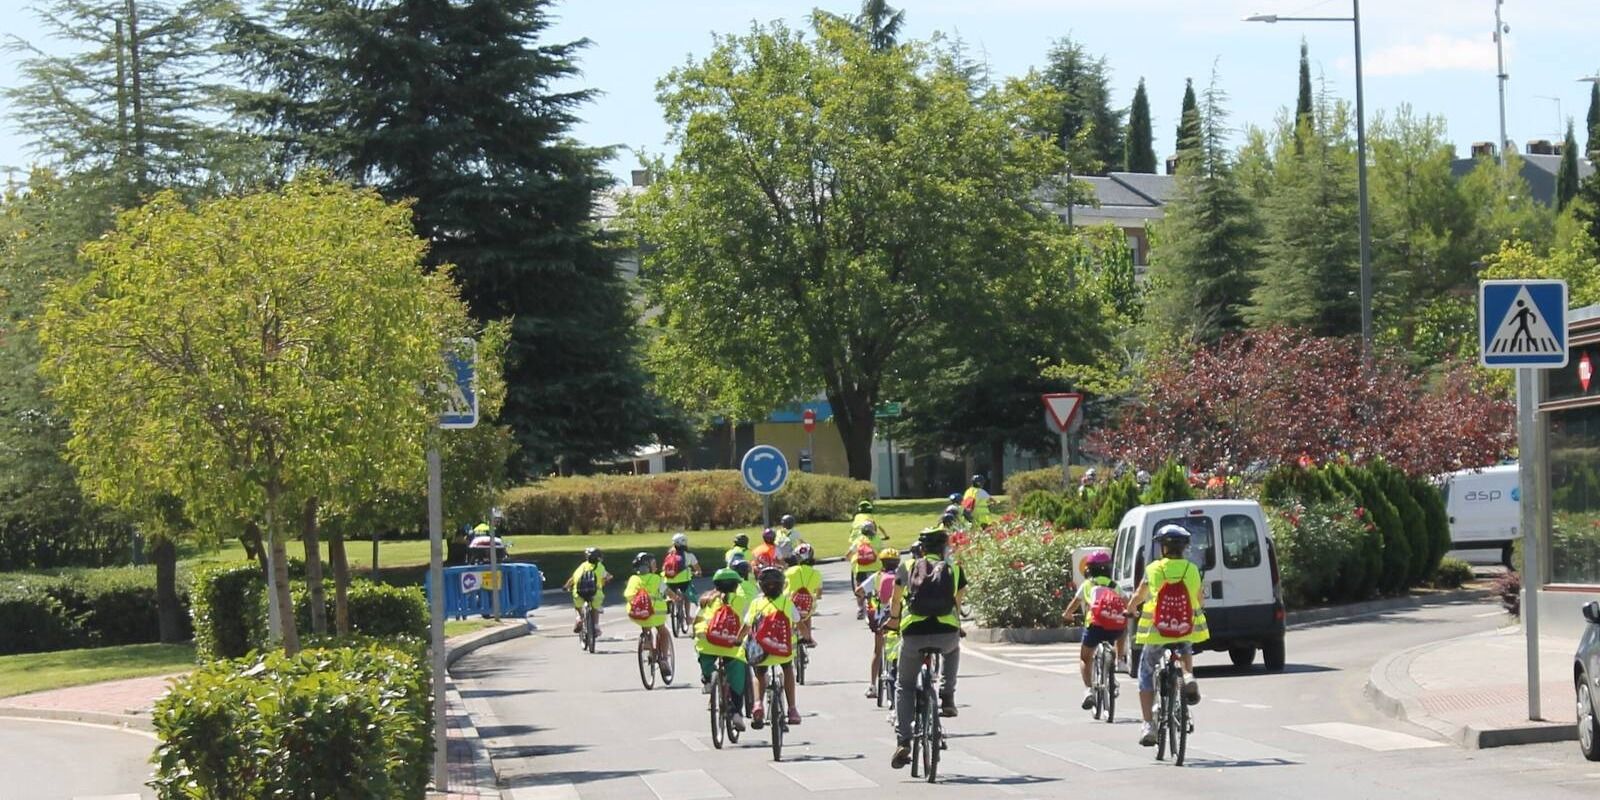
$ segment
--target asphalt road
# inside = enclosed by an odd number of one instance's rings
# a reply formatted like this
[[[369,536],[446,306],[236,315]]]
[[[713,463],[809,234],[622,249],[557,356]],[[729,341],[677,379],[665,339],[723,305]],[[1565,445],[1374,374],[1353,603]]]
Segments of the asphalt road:
[[[1130,790],[1204,798],[1528,797],[1593,798],[1600,794],[1600,764],[1585,762],[1572,743],[1473,751],[1459,750],[1422,729],[1384,717],[1362,696],[1369,669],[1382,655],[1422,643],[1492,628],[1501,616],[1490,603],[1445,606],[1296,629],[1288,636],[1288,668],[1280,674],[1234,672],[1224,654],[1204,654],[1196,660],[1204,699],[1196,709],[1188,766],[1179,770],[1138,745],[1134,721],[1096,722],[1077,707],[1082,689],[1074,671],[1075,646],[965,645],[958,701],[961,716],[946,723],[951,738],[936,789],[888,766],[894,736],[883,711],[863,697],[870,638],[845,594],[841,569],[830,566],[809,679],[798,697],[805,721],[787,736],[783,763],[772,762],[766,732],[748,732],[738,746],[714,750],[686,639],[676,642],[685,679],[670,689],[644,690],[635,665],[636,629],[618,606],[607,609],[599,653],[580,652],[565,607],[539,612],[545,628],[535,635],[473,653],[453,671],[513,800],[759,797],[768,800],[868,791],[876,796],[913,797],[932,790],[951,798],[1052,797]],[[1132,681],[1125,681],[1119,712],[1137,709]]]
[[[0,800],[136,800],[156,797],[144,784],[152,771],[148,760],[157,742],[148,734],[74,723],[43,721],[0,717]]]

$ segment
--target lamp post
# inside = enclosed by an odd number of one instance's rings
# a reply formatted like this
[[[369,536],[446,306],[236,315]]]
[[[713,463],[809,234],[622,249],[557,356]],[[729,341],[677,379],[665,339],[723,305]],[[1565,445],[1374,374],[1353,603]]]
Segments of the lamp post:
[[[1500,11],[1503,0],[1496,0],[1494,39],[1497,51],[1497,79],[1499,95],[1499,141],[1495,149],[1499,166],[1504,166],[1506,157],[1504,151],[1507,146],[1506,118],[1505,105],[1506,83],[1509,77],[1506,71],[1503,50],[1504,35],[1509,32],[1510,27],[1502,22]]]
[[[1354,55],[1356,86],[1356,113],[1358,164],[1359,224],[1361,328],[1363,354],[1369,359],[1371,355],[1373,342],[1372,297],[1373,291],[1370,252],[1370,217],[1368,199],[1367,167],[1359,0],[1352,0],[1352,14],[1347,17],[1310,17],[1258,14],[1247,17],[1244,21],[1274,24],[1280,22],[1348,22],[1354,26]]]

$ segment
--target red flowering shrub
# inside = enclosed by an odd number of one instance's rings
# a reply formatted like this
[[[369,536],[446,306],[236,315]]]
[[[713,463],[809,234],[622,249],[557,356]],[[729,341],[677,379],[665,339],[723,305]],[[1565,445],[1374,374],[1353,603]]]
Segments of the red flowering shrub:
[[[969,579],[968,605],[981,625],[988,627],[1061,627],[1060,615],[1068,602],[1072,573],[1071,555],[1074,548],[1089,545],[1109,546],[1114,538],[1114,531],[1056,529],[1050,523],[1040,520],[1006,517],[985,531],[973,531],[967,540],[955,547],[956,559]]]

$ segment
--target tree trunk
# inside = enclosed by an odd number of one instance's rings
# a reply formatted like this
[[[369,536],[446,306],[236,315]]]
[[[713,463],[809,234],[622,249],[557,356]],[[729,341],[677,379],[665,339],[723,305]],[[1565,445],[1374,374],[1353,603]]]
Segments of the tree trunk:
[[[161,536],[154,543],[151,553],[156,569],[156,580],[159,638],[162,643],[178,643],[185,639],[181,617],[180,602],[176,587],[176,574],[177,556],[175,543],[168,536]]]
[[[335,582],[335,630],[340,636],[348,635],[350,631],[348,600],[348,591],[350,576],[343,533],[335,525],[335,530],[331,531],[328,539],[329,559],[333,570]]]
[[[317,521],[318,500],[310,497],[305,504],[302,517],[302,534],[306,557],[306,570],[310,623],[312,634],[323,635],[327,633],[326,608],[326,595],[324,585],[319,531]]]
[[[295,621],[295,615],[290,590],[287,563],[287,548],[281,538],[274,537],[269,546],[271,550],[272,576],[270,589],[278,599],[280,610],[280,634],[285,653],[292,655],[298,653],[300,648]]]
[[[256,560],[262,569],[264,581],[270,583],[270,574],[267,570],[268,565],[265,556],[264,545],[261,530],[258,524],[254,521],[246,523],[244,533],[240,538],[248,557]]]
[[[1005,474],[1004,469],[1005,441],[991,441],[990,446],[990,455],[991,465],[987,476],[988,482],[988,488],[991,494],[999,494],[1003,492]]]
[[[829,392],[828,397],[846,454],[849,476],[854,479],[872,481],[872,449],[875,421],[873,414],[875,398],[871,392],[858,389]]]

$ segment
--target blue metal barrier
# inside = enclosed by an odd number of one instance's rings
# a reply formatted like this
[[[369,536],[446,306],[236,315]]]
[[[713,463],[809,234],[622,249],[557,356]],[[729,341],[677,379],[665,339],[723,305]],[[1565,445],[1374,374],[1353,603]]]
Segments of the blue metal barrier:
[[[500,610],[503,617],[519,617],[540,606],[543,586],[543,576],[536,564],[514,562],[501,564]],[[486,589],[462,592],[462,574],[467,572],[484,573],[489,571],[488,565],[469,565],[444,568],[444,594],[445,616],[462,620],[471,615],[489,616],[492,612],[492,592]],[[425,577],[425,589],[432,603],[431,573]]]

